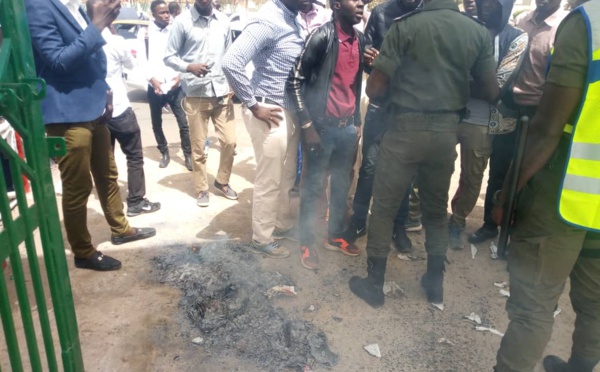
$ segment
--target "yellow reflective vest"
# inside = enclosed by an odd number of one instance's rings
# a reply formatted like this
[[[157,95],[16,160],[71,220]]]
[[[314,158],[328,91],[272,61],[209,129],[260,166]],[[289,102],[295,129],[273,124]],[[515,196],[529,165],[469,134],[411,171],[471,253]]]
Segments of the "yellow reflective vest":
[[[589,51],[589,61],[585,87],[582,102],[573,125],[566,125],[565,132],[571,133],[571,145],[561,189],[558,205],[559,214],[564,221],[574,226],[593,231],[600,231],[600,0],[592,0],[573,10],[583,15],[587,28]]]

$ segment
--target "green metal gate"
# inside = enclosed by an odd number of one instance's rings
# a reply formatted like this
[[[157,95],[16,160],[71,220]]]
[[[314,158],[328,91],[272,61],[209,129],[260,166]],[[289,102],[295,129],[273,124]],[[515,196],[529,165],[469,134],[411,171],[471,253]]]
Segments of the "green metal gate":
[[[28,355],[31,371],[58,371],[61,366],[66,371],[84,371],[74,307],[58,213],[48,158],[65,153],[65,144],[63,138],[45,138],[39,100],[45,95],[45,83],[36,78],[27,19],[23,0],[0,0],[0,22],[4,38],[0,47],[0,115],[6,118],[23,139],[25,160],[21,159],[4,140],[0,139],[0,154],[7,158],[16,193],[18,210],[11,211],[7,194],[7,185],[0,171],[0,211],[3,227],[0,231],[0,263],[9,257],[13,275],[11,280],[6,281],[6,275],[0,270],[0,314],[11,367],[13,371],[23,371],[23,356]],[[51,322],[40,266],[38,262],[34,232],[38,227],[52,306],[56,323]],[[16,329],[7,283],[14,283],[22,325],[22,333]],[[28,291],[28,280],[32,289],[39,316],[38,323],[34,319]],[[19,247],[24,243],[30,277],[25,276]],[[56,326],[62,361],[58,361],[52,331],[52,325]],[[22,175],[30,181],[33,201],[27,199]],[[19,335],[26,340],[27,353],[20,351]],[[36,328],[40,330],[42,343],[36,333]]]

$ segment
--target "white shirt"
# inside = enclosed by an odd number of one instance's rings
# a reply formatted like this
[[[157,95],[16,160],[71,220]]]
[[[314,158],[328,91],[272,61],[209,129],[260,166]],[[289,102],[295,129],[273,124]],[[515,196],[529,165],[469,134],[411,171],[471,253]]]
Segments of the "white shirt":
[[[86,21],[81,12],[81,0],[61,0],[61,2],[69,11],[73,16],[82,29],[85,30],[88,26],[87,22]]]
[[[165,65],[164,61],[165,53],[169,36],[171,25],[161,29],[153,22],[151,22],[148,27],[148,60],[146,64],[146,77],[148,82],[153,78],[157,79],[162,84],[167,83],[169,84],[180,74],[173,69]],[[167,91],[171,88],[168,85],[168,89],[164,89]]]
[[[106,82],[110,87],[113,93],[113,117],[117,117],[124,113],[126,109],[130,107],[130,102],[127,95],[127,90],[123,78],[123,68],[134,69],[133,57],[123,37],[117,35],[113,35],[107,28],[102,33],[103,38],[105,39],[106,43],[103,47],[107,60],[107,71]]]

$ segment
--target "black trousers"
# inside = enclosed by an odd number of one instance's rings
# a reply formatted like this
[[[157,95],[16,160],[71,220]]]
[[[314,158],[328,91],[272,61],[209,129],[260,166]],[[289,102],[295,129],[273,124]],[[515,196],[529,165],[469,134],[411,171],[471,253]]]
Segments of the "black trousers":
[[[140,128],[138,124],[136,116],[131,107],[122,114],[111,119],[108,124],[111,135],[111,144],[114,152],[115,141],[118,141],[121,148],[127,159],[127,167],[128,189],[127,204],[129,208],[138,204],[143,200],[146,193],[145,186],[145,181],[143,153]]]
[[[191,155],[191,146],[189,132],[189,128],[185,112],[182,107],[182,100],[186,97],[181,87],[178,88],[165,94],[157,95],[152,87],[148,86],[148,98],[150,110],[152,126],[158,149],[162,154],[168,151],[168,143],[162,127],[162,111],[165,104],[169,104],[178,124],[182,150],[185,155]]]
[[[360,226],[366,225],[369,209],[371,202],[373,187],[381,140],[387,127],[384,112],[381,108],[369,104],[367,111],[363,131],[362,157],[363,156],[356,189],[353,202],[353,212],[352,221]],[[404,226],[408,217],[410,189],[406,195],[394,220],[396,226]]]
[[[490,164],[489,175],[484,207],[484,226],[490,228],[498,227],[492,218],[492,211],[494,206],[493,197],[495,192],[501,189],[510,167],[515,151],[518,129],[507,134],[495,135],[492,144],[492,152],[490,158]],[[521,107],[518,111],[518,117],[525,115],[532,119],[538,107],[529,106],[531,107]]]

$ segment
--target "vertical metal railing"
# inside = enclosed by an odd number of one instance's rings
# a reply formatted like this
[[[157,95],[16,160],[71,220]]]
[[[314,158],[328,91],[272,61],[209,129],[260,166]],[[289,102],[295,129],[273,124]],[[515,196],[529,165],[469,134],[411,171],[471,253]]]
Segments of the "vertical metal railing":
[[[2,27],[3,39],[0,49],[0,113],[22,137],[26,161],[22,159],[4,140],[0,139],[0,154],[7,158],[17,199],[18,217],[14,219],[7,196],[8,186],[4,178],[0,176],[0,213],[3,227],[0,231],[0,262],[10,257],[14,284],[30,367],[34,371],[59,371],[59,365],[56,355],[55,342],[38,255],[34,233],[39,229],[41,245],[61,353],[63,371],[84,371],[76,319],[59,218],[49,164],[49,156],[58,156],[66,152],[63,138],[45,138],[39,100],[45,95],[45,83],[36,78],[26,13],[23,0],[0,0],[0,23]],[[15,371],[23,371],[23,355],[19,343],[19,333],[15,323],[5,275],[0,272],[0,313],[11,369]],[[34,320],[20,248],[24,244],[38,316],[38,325]],[[33,202],[27,198],[23,176],[31,183]],[[35,325],[39,326],[43,343],[39,342]],[[42,343],[46,362],[42,364],[41,347]],[[3,166],[0,162],[0,172]]]

